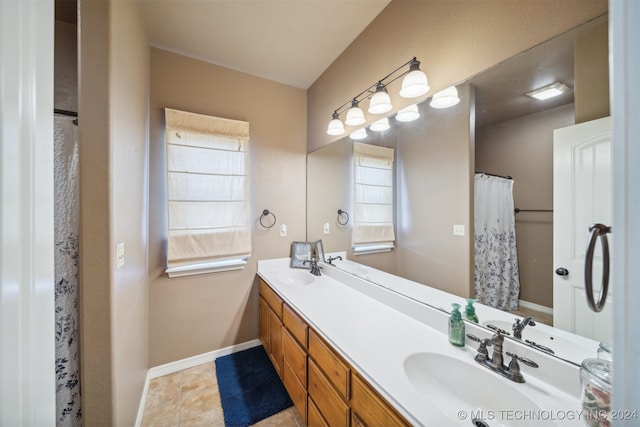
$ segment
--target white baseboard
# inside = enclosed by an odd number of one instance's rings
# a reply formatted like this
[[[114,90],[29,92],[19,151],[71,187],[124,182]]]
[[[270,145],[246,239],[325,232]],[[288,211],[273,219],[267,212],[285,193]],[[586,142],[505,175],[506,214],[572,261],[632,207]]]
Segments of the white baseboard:
[[[137,416],[135,426],[140,427],[144,411],[144,407],[146,400],[151,379],[166,375],[203,364],[215,361],[217,358],[261,345],[261,342],[257,339],[205,353],[187,358],[165,364],[150,368],[147,373],[146,379]]]
[[[553,313],[553,309],[549,307],[544,306],[530,302],[522,300],[519,300],[519,305],[526,308],[541,312],[547,314],[552,315]]]

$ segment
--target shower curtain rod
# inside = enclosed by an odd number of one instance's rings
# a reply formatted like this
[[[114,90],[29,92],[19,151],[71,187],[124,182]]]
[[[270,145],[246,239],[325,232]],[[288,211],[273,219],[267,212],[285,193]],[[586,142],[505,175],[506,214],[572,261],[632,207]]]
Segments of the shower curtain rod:
[[[60,109],[54,109],[54,113],[69,116],[74,117],[78,117],[78,113],[73,111],[66,110]]]
[[[78,113],[73,111],[66,110],[60,109],[54,109],[54,114],[58,114],[71,117],[75,117],[74,121],[73,119],[73,124],[78,125]]]
[[[514,211],[515,213],[522,212],[553,212],[553,210],[551,209],[523,209],[515,208]]]
[[[475,173],[478,174],[483,174],[485,175],[497,177],[507,179],[513,179],[510,175],[505,176],[494,174],[483,172],[476,171]]]

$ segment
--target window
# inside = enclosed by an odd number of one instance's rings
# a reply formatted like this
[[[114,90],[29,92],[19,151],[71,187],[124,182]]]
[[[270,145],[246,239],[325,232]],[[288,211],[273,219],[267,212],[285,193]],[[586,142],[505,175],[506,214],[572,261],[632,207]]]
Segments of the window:
[[[249,223],[248,161],[249,123],[196,114],[165,108],[167,169],[168,233],[167,252],[167,273],[171,277],[243,268],[251,252],[251,235]]]
[[[393,173],[394,149],[381,147],[354,142],[353,147],[354,171],[354,226],[352,236],[353,249],[355,253],[368,253],[388,251],[394,247],[395,236],[393,222]]]

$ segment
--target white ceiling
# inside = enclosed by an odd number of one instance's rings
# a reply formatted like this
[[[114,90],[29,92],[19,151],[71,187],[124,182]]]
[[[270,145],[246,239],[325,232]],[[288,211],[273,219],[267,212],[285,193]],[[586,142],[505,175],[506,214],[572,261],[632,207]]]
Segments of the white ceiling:
[[[300,88],[307,89],[331,64],[387,5],[391,0],[137,0],[142,17],[151,45],[232,69]]]

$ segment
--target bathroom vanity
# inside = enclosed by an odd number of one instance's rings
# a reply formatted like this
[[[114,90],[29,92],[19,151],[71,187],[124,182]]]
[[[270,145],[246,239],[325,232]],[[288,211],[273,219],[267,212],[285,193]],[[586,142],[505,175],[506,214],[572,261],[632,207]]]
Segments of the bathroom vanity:
[[[420,425],[430,426],[470,425],[584,425],[581,418],[579,370],[577,366],[510,340],[504,340],[505,364],[508,360],[507,352],[535,361],[540,367],[520,366],[525,383],[516,383],[475,362],[478,344],[468,339],[465,347],[454,347],[447,341],[447,313],[323,263],[322,276],[311,275],[308,270],[289,268],[289,258],[259,261],[258,266],[260,297],[260,338],[294,403],[307,425],[352,426],[366,425],[371,426]],[[467,333],[482,339],[491,339],[491,330],[467,323]]]

